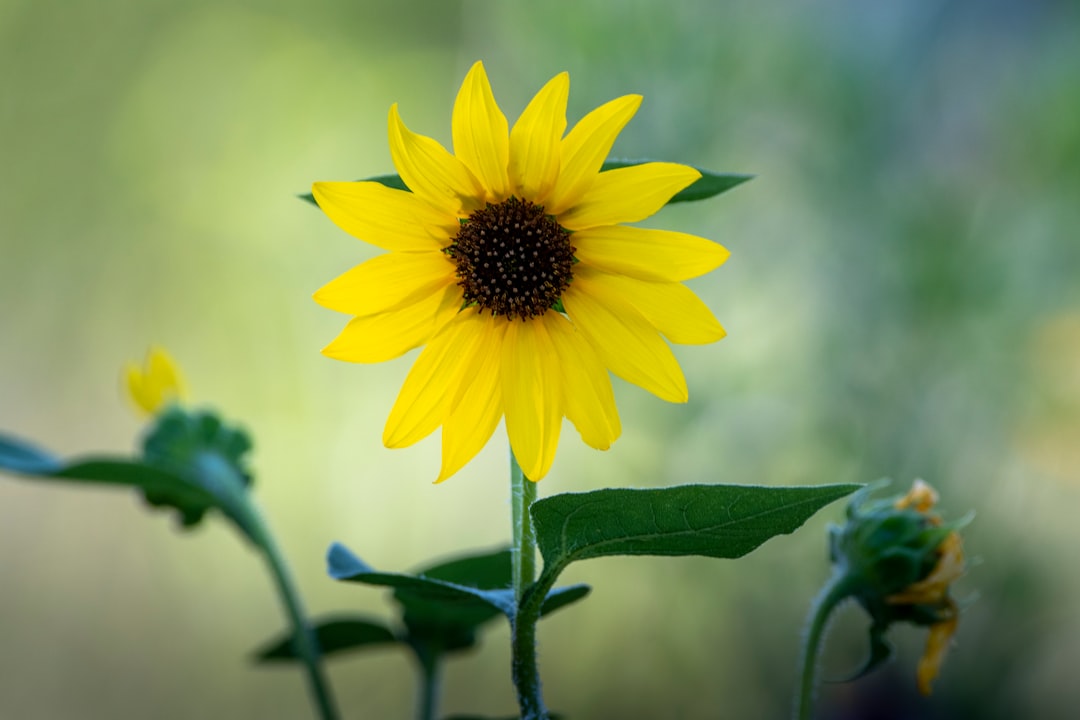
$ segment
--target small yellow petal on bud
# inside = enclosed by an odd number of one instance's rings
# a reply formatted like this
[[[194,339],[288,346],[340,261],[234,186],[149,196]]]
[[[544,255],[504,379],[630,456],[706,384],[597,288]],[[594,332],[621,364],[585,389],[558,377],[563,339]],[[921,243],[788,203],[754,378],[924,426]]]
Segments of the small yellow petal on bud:
[[[958,621],[958,614],[953,603],[951,616],[944,621],[931,626],[925,651],[917,666],[917,682],[920,693],[925,696],[931,695],[932,683],[938,675],[952,637],[956,632]]]
[[[894,507],[899,510],[910,508],[922,513],[926,513],[930,511],[938,501],[939,497],[936,491],[927,483],[920,479],[916,479],[913,483],[911,490],[904,496],[897,500]]]
[[[182,375],[177,365],[166,351],[158,347],[151,347],[141,368],[133,363],[128,363],[125,369],[126,385],[129,396],[138,409],[147,415],[155,415],[166,406],[182,401],[186,398],[186,391]]]

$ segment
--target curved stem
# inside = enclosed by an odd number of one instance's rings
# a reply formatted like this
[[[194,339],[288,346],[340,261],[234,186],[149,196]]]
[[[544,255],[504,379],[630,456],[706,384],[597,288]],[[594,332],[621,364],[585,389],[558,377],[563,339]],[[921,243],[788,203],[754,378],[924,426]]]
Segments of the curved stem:
[[[800,686],[793,717],[797,720],[811,720],[815,695],[817,666],[823,637],[833,610],[851,593],[846,576],[837,575],[830,578],[815,599],[810,612],[801,662]]]
[[[511,497],[513,532],[512,539],[512,578],[517,609],[512,624],[512,677],[516,689],[523,720],[545,720],[548,716],[542,697],[536,654],[536,624],[539,617],[539,602],[534,610],[529,602],[536,595],[529,592],[536,574],[536,537],[529,509],[537,496],[536,484],[526,478],[511,449]]]
[[[338,720],[339,716],[320,661],[320,653],[316,639],[306,619],[300,596],[283,555],[264,520],[252,503],[248,501],[245,508],[252,538],[263,551],[277,590],[292,626],[294,646],[305,669],[310,692],[318,708],[319,717],[323,720]]]

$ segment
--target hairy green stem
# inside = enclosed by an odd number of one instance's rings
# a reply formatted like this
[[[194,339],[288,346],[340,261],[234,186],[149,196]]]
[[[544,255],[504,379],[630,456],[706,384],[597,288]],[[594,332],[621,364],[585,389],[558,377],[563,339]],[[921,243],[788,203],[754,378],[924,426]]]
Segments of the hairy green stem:
[[[832,613],[841,602],[851,594],[846,576],[835,574],[827,582],[814,601],[810,611],[801,661],[800,684],[793,715],[796,720],[811,720],[813,712],[813,704],[815,699],[817,666],[823,638]]]
[[[516,689],[523,720],[545,720],[548,716],[542,697],[536,653],[536,624],[539,618],[539,604],[533,609],[528,601],[534,596],[529,592],[536,574],[536,537],[529,509],[537,496],[536,485],[525,476],[511,449],[511,498],[513,531],[512,536],[512,578],[517,610],[512,622],[512,677]]]

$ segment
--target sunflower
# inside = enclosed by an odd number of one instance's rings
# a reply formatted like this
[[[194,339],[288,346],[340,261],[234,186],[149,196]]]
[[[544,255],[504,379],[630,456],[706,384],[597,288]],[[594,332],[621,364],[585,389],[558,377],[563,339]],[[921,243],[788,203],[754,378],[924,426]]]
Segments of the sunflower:
[[[671,197],[701,176],[696,169],[678,164],[655,162],[600,171],[617,135],[641,105],[639,95],[620,96],[587,114],[565,135],[569,74],[559,73],[536,94],[511,130],[497,104],[480,61],[467,72],[452,113],[453,155],[435,140],[409,131],[394,104],[389,111],[389,142],[393,162],[408,191],[373,182],[316,182],[312,190],[319,207],[343,230],[388,252],[351,269],[319,290],[314,297],[323,306],[355,317],[322,353],[332,358],[359,363],[382,362],[424,345],[407,377],[386,424],[382,441],[390,448],[410,446],[442,426],[442,465],[437,483],[457,472],[486,444],[503,416],[513,453],[529,480],[541,480],[553,462],[564,416],[570,419],[587,445],[606,450],[622,431],[608,371],[670,402],[688,401],[686,381],[668,343],[701,344],[717,341],[726,334],[707,306],[681,282],[711,271],[727,260],[728,251],[710,240],[682,233],[628,226],[657,212]]]

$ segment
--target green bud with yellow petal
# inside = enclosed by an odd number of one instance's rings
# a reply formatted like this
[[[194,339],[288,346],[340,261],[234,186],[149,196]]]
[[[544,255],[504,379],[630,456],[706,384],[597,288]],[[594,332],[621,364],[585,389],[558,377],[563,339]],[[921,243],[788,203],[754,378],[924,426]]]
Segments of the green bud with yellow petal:
[[[884,636],[893,623],[904,622],[931,628],[926,650],[916,669],[919,692],[928,696],[958,623],[959,609],[950,594],[951,585],[965,573],[965,563],[959,530],[971,521],[972,515],[947,523],[932,511],[939,498],[933,487],[918,479],[907,494],[870,500],[869,495],[882,484],[871,485],[855,495],[847,509],[845,524],[829,528],[829,550],[834,572],[812,610],[803,663],[802,686],[797,701],[796,718],[809,718],[818,648],[830,613],[846,599],[855,599],[870,616],[870,655],[862,668],[850,680],[863,676],[890,658],[893,649]]]

